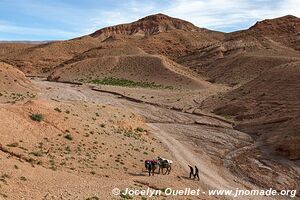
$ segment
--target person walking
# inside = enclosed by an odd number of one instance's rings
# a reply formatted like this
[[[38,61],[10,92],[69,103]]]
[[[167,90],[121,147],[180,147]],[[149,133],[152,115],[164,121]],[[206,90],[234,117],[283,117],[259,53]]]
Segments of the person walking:
[[[199,171],[196,165],[195,168],[194,180],[197,176],[198,182],[199,180]]]
[[[188,165],[190,169],[189,179],[190,177],[191,179],[193,175],[194,177],[194,170],[192,166]]]

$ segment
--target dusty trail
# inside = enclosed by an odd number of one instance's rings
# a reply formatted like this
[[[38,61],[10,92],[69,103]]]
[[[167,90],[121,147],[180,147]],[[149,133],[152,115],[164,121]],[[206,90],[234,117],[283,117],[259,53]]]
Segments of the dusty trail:
[[[52,84],[48,84],[51,82],[41,81],[35,81],[35,83],[39,85],[39,87],[43,88],[42,91],[44,91],[38,94],[44,98],[53,100],[66,101],[87,101],[87,97],[79,90],[76,89],[75,86],[68,85],[63,83]]]
[[[182,166],[188,170],[188,165],[198,166],[201,172],[200,176],[201,181],[202,189],[206,189],[215,188],[221,189],[234,188],[229,186],[230,184],[218,173],[218,169],[216,168],[210,163],[206,160],[202,160],[201,157],[195,155],[190,149],[180,142],[174,138],[169,134],[158,127],[154,124],[147,123],[151,128],[152,132],[160,141],[164,143],[173,154],[177,160]]]

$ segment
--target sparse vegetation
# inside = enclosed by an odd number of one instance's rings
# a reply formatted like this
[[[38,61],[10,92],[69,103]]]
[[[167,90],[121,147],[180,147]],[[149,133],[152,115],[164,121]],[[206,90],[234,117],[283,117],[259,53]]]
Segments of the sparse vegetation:
[[[43,152],[41,151],[36,151],[29,153],[37,157],[42,157],[43,156]]]
[[[19,145],[19,143],[15,142],[7,145],[5,146],[12,147],[18,147]]]
[[[89,172],[93,175],[95,175],[97,173],[94,171]]]
[[[71,141],[72,139],[73,141],[73,136],[70,134],[68,134],[64,136],[64,138]]]
[[[121,190],[120,196],[121,198],[126,199],[133,199],[133,197],[132,197],[128,194],[125,195],[123,190],[122,192]]]
[[[90,197],[85,200],[99,200],[99,198],[95,196],[94,197]]]
[[[90,83],[104,85],[122,86],[125,87],[134,87],[151,88],[161,88],[164,86],[153,83],[155,82],[148,83],[150,82],[136,82],[134,81],[121,78],[117,78],[109,77],[111,78],[97,79],[91,80]]]
[[[44,118],[42,114],[32,114],[30,117],[32,120],[40,122],[43,121]]]
[[[137,127],[136,130],[138,132],[144,132],[144,129],[141,127]]]
[[[60,110],[58,107],[54,108],[54,110],[58,112],[62,112],[61,109]]]
[[[164,188],[160,189],[164,194],[167,188]]]
[[[5,194],[1,193],[0,192],[0,196],[4,197],[5,198],[9,197]]]

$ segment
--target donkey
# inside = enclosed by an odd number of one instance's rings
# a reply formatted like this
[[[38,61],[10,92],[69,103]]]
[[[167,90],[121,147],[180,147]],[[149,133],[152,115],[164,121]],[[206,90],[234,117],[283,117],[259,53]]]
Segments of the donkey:
[[[158,157],[159,172],[158,172],[159,174],[161,170],[162,172],[162,174],[170,174],[172,168],[172,164],[173,162],[174,161],[170,160],[164,158]],[[167,169],[165,173],[163,173],[163,169]]]
[[[157,167],[158,163],[158,161],[154,160],[145,160],[145,167],[149,174],[150,177],[152,172],[152,176],[154,176],[154,173]]]

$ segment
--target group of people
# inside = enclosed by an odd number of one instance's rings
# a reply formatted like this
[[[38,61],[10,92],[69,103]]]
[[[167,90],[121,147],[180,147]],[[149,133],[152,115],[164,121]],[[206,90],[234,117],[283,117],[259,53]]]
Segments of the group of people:
[[[199,182],[199,169],[198,169],[196,165],[195,167],[195,171],[194,168],[192,166],[188,165],[190,169],[189,179],[190,177],[190,180],[193,176],[193,179],[196,179],[196,177]]]

